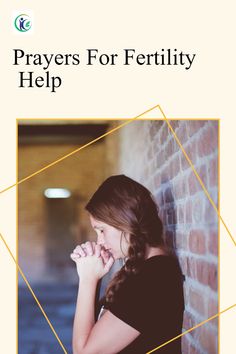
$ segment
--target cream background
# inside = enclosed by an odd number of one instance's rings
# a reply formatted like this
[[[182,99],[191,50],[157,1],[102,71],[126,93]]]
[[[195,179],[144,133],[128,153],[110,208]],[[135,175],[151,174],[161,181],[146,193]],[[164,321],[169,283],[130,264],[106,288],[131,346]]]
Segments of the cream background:
[[[1,51],[0,60],[1,94],[0,163],[1,169],[0,190],[16,182],[16,118],[76,118],[83,117],[116,118],[133,117],[159,103],[168,117],[189,118],[221,118],[221,215],[236,240],[235,213],[234,201],[236,194],[236,171],[234,160],[236,148],[235,127],[235,78],[235,10],[233,1],[167,1],[163,2],[151,1],[81,1],[59,2],[54,0],[37,2],[21,1],[21,8],[18,1],[9,2],[5,0],[1,2]],[[60,73],[63,78],[63,86],[53,94],[47,89],[18,89],[17,84],[19,67],[13,67],[13,48],[21,48],[31,53],[83,53],[86,48],[97,48],[106,52],[118,52],[125,48],[134,48],[139,52],[150,52],[163,48],[177,48],[197,55],[190,70],[179,67],[172,68],[139,66],[125,67],[118,65],[114,67],[59,66],[50,70],[55,75]],[[0,307],[0,326],[1,352],[16,353],[16,279],[15,266],[5,247],[1,241],[0,252],[0,276],[1,284]],[[220,300],[222,310],[236,302],[235,270],[236,266],[236,248],[223,227],[221,227],[221,252],[220,256],[221,290]],[[14,188],[0,195],[0,231],[14,254],[16,250],[16,190]],[[236,308],[221,316],[220,342],[222,354],[230,354],[235,352]],[[35,32],[26,36],[14,33],[12,21],[15,12],[33,12]],[[152,117],[161,116],[157,110],[152,112]]]

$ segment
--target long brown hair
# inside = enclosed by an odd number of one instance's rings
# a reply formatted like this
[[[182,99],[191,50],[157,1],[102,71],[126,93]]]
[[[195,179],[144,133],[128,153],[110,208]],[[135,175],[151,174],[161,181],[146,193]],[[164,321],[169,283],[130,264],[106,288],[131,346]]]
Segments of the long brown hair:
[[[150,191],[139,183],[124,175],[115,175],[108,178],[102,183],[86,205],[85,209],[96,219],[106,223],[122,231],[122,235],[130,234],[128,253],[124,266],[117,272],[109,284],[105,296],[108,303],[113,302],[116,293],[122,283],[132,274],[138,273],[145,259],[146,245],[157,247],[164,247],[163,237],[162,239],[163,226],[158,214],[158,208]]]

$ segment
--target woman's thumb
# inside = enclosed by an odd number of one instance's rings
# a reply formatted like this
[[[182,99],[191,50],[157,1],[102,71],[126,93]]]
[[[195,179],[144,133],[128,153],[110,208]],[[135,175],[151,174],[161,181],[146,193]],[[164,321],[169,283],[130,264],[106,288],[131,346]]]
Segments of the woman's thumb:
[[[104,267],[104,269],[107,273],[108,272],[114,263],[114,258],[111,256],[110,256]]]

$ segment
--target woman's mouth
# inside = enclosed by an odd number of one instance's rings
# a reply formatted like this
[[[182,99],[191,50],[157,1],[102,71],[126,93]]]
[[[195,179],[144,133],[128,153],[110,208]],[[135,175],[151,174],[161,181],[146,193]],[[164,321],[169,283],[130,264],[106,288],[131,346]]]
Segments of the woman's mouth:
[[[112,249],[107,247],[103,246],[103,249],[107,252],[112,253]]]
[[[107,248],[106,251],[107,252],[111,255],[113,256],[113,253],[111,248]]]

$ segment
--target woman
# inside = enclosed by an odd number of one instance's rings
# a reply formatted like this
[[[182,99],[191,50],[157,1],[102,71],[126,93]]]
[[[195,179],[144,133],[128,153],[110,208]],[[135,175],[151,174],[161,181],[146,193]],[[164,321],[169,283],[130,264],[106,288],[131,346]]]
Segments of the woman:
[[[162,238],[162,223],[158,215],[158,209],[149,191],[142,185],[124,175],[110,176],[98,189],[87,204],[86,209],[89,213],[91,225],[97,234],[97,242],[87,242],[76,247],[71,255],[72,260],[76,262],[77,271],[79,276],[79,288],[73,330],[73,354],[104,354],[121,353],[144,354],[176,336],[181,333],[184,306],[182,276],[177,260],[167,251]],[[115,260],[120,258],[124,259],[124,265],[115,275],[109,284],[106,290],[104,305],[97,322],[95,322],[95,298],[98,282],[111,268]],[[159,349],[158,353],[181,354],[181,343],[179,339]]]

